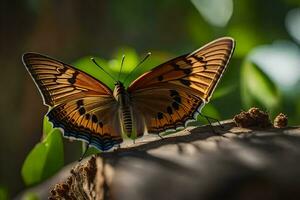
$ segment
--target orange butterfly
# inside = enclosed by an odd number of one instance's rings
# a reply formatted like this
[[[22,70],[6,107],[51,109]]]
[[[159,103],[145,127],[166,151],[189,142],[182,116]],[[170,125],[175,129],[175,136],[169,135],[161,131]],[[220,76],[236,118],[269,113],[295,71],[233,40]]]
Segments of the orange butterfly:
[[[171,130],[177,130],[185,127],[189,121],[195,120],[201,109],[209,100],[229,61],[234,49],[234,39],[227,37],[216,40],[191,53],[175,58],[160,65],[139,77],[126,89],[120,80],[116,82],[114,92],[104,84],[84,72],[64,63],[36,53],[27,53],[23,55],[23,61],[42,95],[44,104],[51,108],[47,114],[54,127],[62,128],[64,136],[82,140],[102,151],[108,150],[122,142],[122,134],[139,137],[147,133],[159,134]]]

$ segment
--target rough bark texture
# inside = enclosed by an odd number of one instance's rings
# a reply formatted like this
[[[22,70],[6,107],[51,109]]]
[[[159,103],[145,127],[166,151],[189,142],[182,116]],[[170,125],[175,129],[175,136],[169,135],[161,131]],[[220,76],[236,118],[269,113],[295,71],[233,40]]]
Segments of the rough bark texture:
[[[148,136],[116,151],[87,158],[79,163],[75,163],[70,174],[70,168],[65,169],[61,172],[70,176],[64,180],[58,179],[56,186],[51,183],[59,177],[54,177],[49,184],[50,191],[47,195],[52,199],[88,199],[103,200],[112,199],[116,200],[167,199],[175,200],[180,199],[246,199],[267,199],[300,199],[300,127],[276,128],[238,128],[231,120],[222,122],[224,127],[214,126],[215,134],[209,126],[199,127],[191,127],[185,130],[162,139]],[[47,191],[42,192],[31,190],[37,192],[44,199]]]

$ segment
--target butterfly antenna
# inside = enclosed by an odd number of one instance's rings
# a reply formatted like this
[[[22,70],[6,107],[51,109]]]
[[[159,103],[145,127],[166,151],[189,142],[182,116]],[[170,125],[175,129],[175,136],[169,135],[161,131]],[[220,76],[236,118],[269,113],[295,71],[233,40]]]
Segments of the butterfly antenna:
[[[125,78],[123,82],[125,83],[128,78],[129,78],[132,73],[133,75],[133,71],[134,73],[138,67],[151,55],[151,52],[148,52],[147,54],[136,66]]]
[[[118,76],[118,80],[120,80],[119,77],[120,79],[120,75],[122,71],[123,63],[124,65],[125,55],[123,55],[122,58],[120,70]]]
[[[117,81],[113,76],[106,71],[103,69],[105,68],[103,68],[98,64],[94,58],[91,58],[92,62],[93,61],[96,66],[97,66],[111,78],[115,81]]]

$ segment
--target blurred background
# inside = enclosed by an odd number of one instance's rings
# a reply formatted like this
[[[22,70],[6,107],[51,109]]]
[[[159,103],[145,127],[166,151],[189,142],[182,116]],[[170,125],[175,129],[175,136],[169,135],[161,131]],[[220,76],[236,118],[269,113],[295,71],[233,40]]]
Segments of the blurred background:
[[[63,0],[26,0],[20,1],[0,0],[0,89],[1,93],[0,102],[1,113],[0,128],[1,139],[0,152],[0,200],[12,197],[24,189],[38,184],[51,176],[64,165],[78,159],[81,154],[81,143],[64,139],[49,127],[47,120],[43,122],[43,118],[48,108],[43,106],[41,97],[21,61],[21,57],[24,52],[38,52],[66,62],[86,71],[112,87],[113,82],[90,61],[91,56],[96,57],[99,63],[115,76],[119,70],[122,53],[126,55],[124,70],[121,78],[126,76],[149,50],[153,54],[132,77],[131,81],[145,71],[171,58],[193,51],[208,42],[219,37],[228,36],[235,38],[237,45],[232,59],[210,103],[204,109],[205,114],[221,120],[231,118],[240,111],[256,106],[270,113],[272,117],[282,112],[288,115],[290,125],[299,125],[300,113],[300,0],[242,0],[192,0],[180,1],[162,0],[145,1],[131,0],[127,1],[105,0],[100,1],[94,0],[79,1]],[[52,130],[53,134],[46,134]]]

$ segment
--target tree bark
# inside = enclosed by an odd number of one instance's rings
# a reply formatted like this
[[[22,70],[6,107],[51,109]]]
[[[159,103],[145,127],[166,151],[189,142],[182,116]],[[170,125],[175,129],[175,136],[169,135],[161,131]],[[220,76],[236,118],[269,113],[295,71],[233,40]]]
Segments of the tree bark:
[[[175,200],[184,199],[265,199],[300,199],[300,127],[276,128],[244,128],[238,127],[230,120],[221,122],[223,127],[215,125],[212,130],[210,126],[196,127],[190,127],[183,131],[166,136],[162,139],[152,136],[145,136],[134,143],[126,144],[116,151],[101,154],[87,158],[80,162],[75,162],[73,168],[70,173],[70,166],[62,170],[58,176],[54,177],[42,187],[30,189],[43,199],[47,196],[51,199],[73,199],[114,200],[169,199]],[[53,185],[56,180],[57,184]]]

